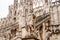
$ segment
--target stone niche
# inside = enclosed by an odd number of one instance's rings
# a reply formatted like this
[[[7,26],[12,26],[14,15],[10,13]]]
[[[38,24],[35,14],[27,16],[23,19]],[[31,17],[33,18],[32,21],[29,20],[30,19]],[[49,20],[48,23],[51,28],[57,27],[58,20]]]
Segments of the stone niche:
[[[39,40],[36,38],[22,38],[22,40]]]

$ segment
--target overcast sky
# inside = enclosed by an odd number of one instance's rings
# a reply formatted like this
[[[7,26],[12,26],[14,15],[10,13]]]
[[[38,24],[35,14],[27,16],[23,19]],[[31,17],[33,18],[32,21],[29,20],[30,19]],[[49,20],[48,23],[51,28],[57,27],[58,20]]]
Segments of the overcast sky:
[[[13,4],[13,0],[0,0],[0,18],[6,17],[8,13],[8,6],[12,4]]]

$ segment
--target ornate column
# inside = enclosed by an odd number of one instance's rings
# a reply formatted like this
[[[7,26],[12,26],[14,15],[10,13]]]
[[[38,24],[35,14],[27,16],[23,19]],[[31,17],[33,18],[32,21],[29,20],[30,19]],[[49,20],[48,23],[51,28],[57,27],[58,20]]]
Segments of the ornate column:
[[[44,36],[46,36],[45,32],[46,33],[45,27],[46,27],[45,23],[43,23],[43,40],[47,40],[45,39],[46,37]]]

